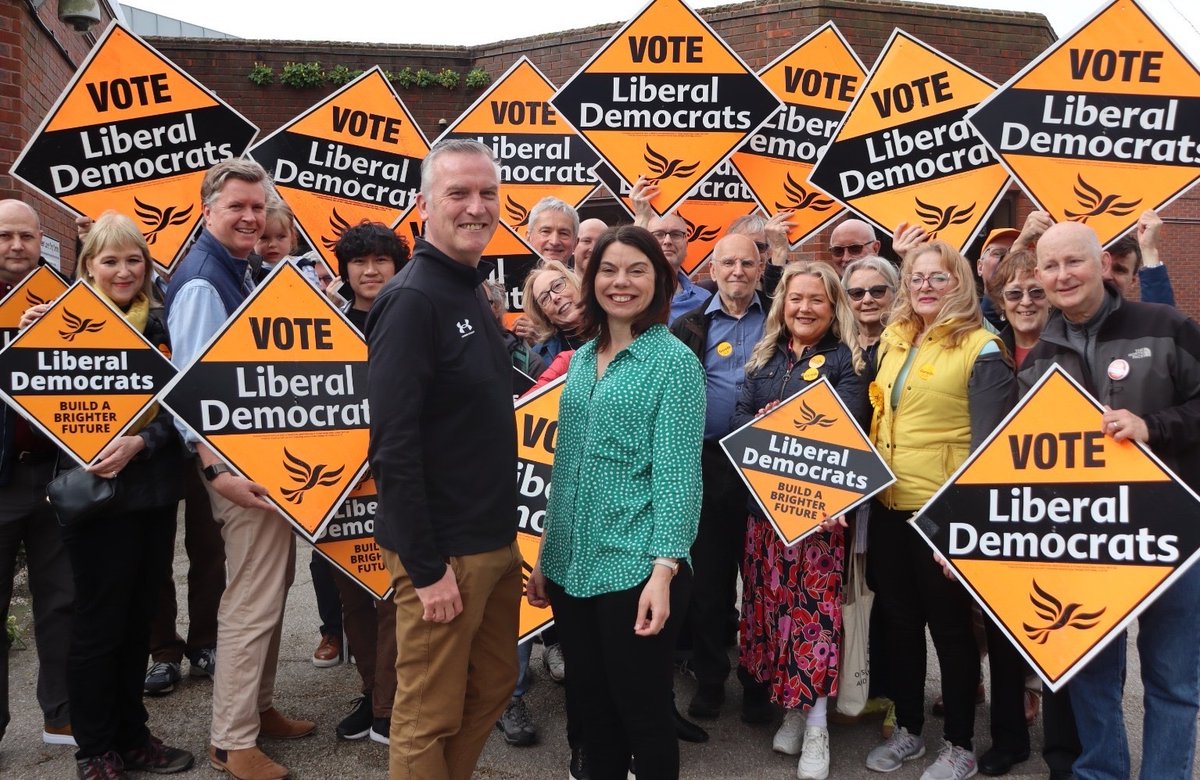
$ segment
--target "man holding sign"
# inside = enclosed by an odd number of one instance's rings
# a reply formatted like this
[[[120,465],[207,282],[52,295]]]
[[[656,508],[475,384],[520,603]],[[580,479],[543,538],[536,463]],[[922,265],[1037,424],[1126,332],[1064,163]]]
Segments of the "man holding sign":
[[[196,452],[212,506],[214,519],[220,524],[228,567],[227,582],[218,613],[218,644],[222,653],[214,675],[210,764],[240,780],[273,780],[287,776],[289,770],[270,759],[256,744],[258,736],[288,739],[310,735],[316,727],[312,721],[288,719],[271,705],[286,596],[294,576],[295,538],[286,520],[265,498],[267,489],[234,472],[190,430],[179,425],[184,441]],[[235,158],[218,164],[207,172],[201,186],[205,228],[173,277],[166,300],[168,327],[173,336],[173,362],[181,368],[190,364],[253,288],[247,259],[264,230],[267,199],[274,196],[266,171],[257,163]]]
[[[1104,434],[1119,442],[1131,439],[1145,444],[1193,490],[1200,485],[1200,326],[1170,307],[1126,301],[1103,279],[1111,262],[1090,226],[1068,221],[1049,228],[1038,243],[1036,275],[1056,309],[1019,375],[1022,390],[1028,390],[1052,364],[1058,363],[1109,409],[1097,420]],[[1200,691],[1200,624],[1195,607],[1200,598],[1200,567],[1190,567],[1140,615],[1138,643],[1145,694],[1145,716],[1141,778],[1191,778]],[[1083,750],[1073,769],[1079,780],[1130,776],[1130,762],[1121,706],[1127,644],[1122,636],[1108,645],[1070,680],[1068,687]]]

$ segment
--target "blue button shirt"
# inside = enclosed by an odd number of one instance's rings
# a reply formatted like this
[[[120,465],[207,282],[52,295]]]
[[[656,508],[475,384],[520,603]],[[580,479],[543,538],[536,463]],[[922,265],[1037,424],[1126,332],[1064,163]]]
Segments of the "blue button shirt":
[[[719,294],[714,294],[705,310],[709,323],[704,359],[704,366],[707,378],[707,408],[705,426],[705,440],[716,440],[730,432],[732,418],[741,386],[745,380],[745,369],[755,345],[762,337],[766,314],[757,295],[753,297],[750,306],[739,320],[723,310]]]
[[[688,276],[679,271],[677,275],[679,286],[671,302],[670,311],[670,320],[668,324],[672,324],[681,316],[695,309],[711,296],[717,297],[707,290],[692,283]]]

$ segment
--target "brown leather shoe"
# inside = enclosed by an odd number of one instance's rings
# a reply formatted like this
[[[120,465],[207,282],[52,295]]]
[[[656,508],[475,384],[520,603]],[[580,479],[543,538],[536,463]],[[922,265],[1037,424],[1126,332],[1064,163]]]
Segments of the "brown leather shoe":
[[[281,713],[273,707],[260,712],[260,736],[276,739],[294,739],[304,737],[314,733],[316,725],[313,721],[291,719]]]
[[[327,635],[322,636],[321,641],[312,656],[312,663],[319,668],[327,668],[339,665],[342,660],[342,645],[341,636]]]
[[[226,773],[235,780],[285,780],[289,775],[289,770],[271,759],[257,747],[234,750],[225,750],[209,745],[209,760],[213,768]]]

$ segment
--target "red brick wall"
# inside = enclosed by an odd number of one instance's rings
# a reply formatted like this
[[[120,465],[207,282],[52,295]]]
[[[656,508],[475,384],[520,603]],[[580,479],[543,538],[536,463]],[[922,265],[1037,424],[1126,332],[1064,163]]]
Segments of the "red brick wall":
[[[44,233],[62,244],[62,259],[66,268],[73,268],[75,236],[73,217],[56,203],[37,194],[7,174],[10,167],[93,45],[112,19],[107,7],[101,2],[102,19],[89,33],[81,34],[57,20],[57,2],[45,2],[35,13],[25,0],[8,0],[0,4],[0,199],[19,198],[33,205],[40,215]]]

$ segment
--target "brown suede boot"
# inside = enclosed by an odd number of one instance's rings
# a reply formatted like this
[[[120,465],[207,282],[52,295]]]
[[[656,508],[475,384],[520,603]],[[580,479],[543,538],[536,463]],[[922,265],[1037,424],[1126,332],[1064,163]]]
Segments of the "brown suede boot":
[[[260,736],[275,739],[294,739],[304,737],[314,733],[316,725],[313,721],[291,719],[281,713],[273,707],[260,712]]]
[[[212,767],[227,774],[235,780],[285,780],[289,775],[289,770],[271,759],[257,747],[234,750],[225,750],[209,745],[209,759]]]

